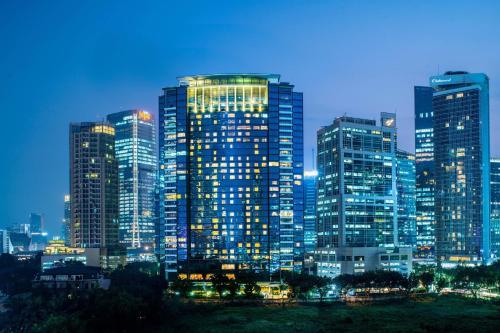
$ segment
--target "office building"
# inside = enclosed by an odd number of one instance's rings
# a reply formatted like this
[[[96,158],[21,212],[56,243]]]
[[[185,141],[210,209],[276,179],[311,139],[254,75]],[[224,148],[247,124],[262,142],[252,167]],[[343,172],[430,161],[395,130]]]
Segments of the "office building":
[[[380,270],[395,271],[407,276],[412,272],[412,247],[407,247],[348,247],[344,248],[323,248],[315,250],[313,256],[313,260],[316,267],[316,275],[324,277],[333,278],[343,274],[361,274],[369,271]]]
[[[310,171],[305,171],[304,174],[304,244],[305,252],[309,253],[313,252],[316,248],[316,197],[316,192],[317,176],[318,174],[316,170],[312,170]]]
[[[490,166],[491,174],[490,178],[491,190],[491,205],[490,211],[491,220],[490,218],[491,238],[491,251],[494,258],[500,258],[500,158],[490,158]]]
[[[40,233],[43,231],[44,227],[44,219],[43,215],[35,213],[30,213],[29,217],[30,231],[32,234],[35,233]]]
[[[398,206],[397,217],[398,245],[416,248],[416,188],[415,184],[416,180],[415,175],[415,155],[405,151],[398,149],[396,153],[397,161],[396,173],[397,191],[397,208]]]
[[[118,247],[118,187],[117,164],[115,156],[115,130],[109,123],[103,122],[86,122],[70,124],[70,171],[71,225],[71,246],[81,248],[93,248],[112,249]]]
[[[119,219],[120,231],[119,235],[120,241],[127,249],[127,261],[154,259],[155,231],[155,195],[157,174],[156,143],[155,122],[152,114],[146,111],[137,109],[119,112],[108,115],[107,120],[115,127],[115,153],[118,166],[119,194]]]
[[[435,243],[434,190],[435,185],[434,172],[434,153],[433,130],[433,111],[432,106],[433,90],[431,87],[419,86],[414,86],[415,133],[415,151],[416,179],[416,237],[417,251],[416,256],[420,258],[431,259],[435,258]]]
[[[331,125],[321,128],[317,134],[318,155],[317,160],[318,171],[317,228],[318,246],[314,256],[318,275],[329,276],[346,273],[353,274],[380,268],[383,261],[380,256],[389,253],[409,252],[410,256],[403,257],[402,270],[411,269],[411,247],[398,247],[398,229],[397,154],[396,114],[382,112],[380,126],[373,120],[356,118],[345,116],[336,118]],[[316,255],[325,253],[330,254],[325,257]],[[334,270],[327,274],[326,269]]]
[[[393,246],[397,240],[397,201],[396,178],[396,137],[395,114],[382,114],[382,125],[376,125],[376,121],[343,116],[334,120],[333,124],[320,129],[317,136],[318,152],[318,201],[317,205],[318,217],[318,247],[366,247]]]
[[[446,72],[445,75],[431,76],[430,84],[433,89],[433,120],[435,177],[436,256],[441,265],[454,265],[460,262],[475,263],[489,260],[490,254],[490,172],[489,129],[489,78],[484,74],[470,74],[466,72]]]
[[[62,221],[61,232],[61,237],[64,241],[65,246],[71,246],[71,204],[70,195],[68,194],[64,196],[64,217]]]
[[[179,78],[179,86],[164,89],[159,99],[160,193],[160,254],[169,275],[204,262],[219,262],[226,269],[253,269],[257,271],[301,270],[304,248],[303,231],[303,128],[302,93],[296,92],[293,85],[280,81],[279,75],[241,74],[223,75],[199,75]]]

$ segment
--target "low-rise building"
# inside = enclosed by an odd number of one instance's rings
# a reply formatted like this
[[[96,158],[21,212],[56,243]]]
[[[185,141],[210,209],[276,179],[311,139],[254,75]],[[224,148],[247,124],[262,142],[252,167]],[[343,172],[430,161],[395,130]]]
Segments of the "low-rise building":
[[[343,248],[319,248],[314,253],[314,262],[316,275],[333,278],[342,274],[360,274],[367,271],[382,270],[386,270],[397,271],[404,275],[410,274],[412,270],[412,247],[396,247],[392,248],[376,247],[345,247]]]
[[[59,267],[48,269],[37,275],[33,282],[33,287],[42,287],[52,289],[85,289],[85,290],[97,288],[102,288],[106,289],[109,288],[110,280],[104,278],[100,271],[100,268],[81,265],[70,265],[65,267]]]

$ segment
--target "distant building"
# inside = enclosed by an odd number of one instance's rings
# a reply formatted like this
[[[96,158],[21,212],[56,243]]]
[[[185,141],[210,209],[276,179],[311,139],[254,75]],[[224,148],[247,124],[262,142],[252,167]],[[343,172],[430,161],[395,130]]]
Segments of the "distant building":
[[[202,75],[179,78],[179,86],[164,88],[159,100],[160,194],[161,201],[160,222],[160,257],[166,264],[167,273],[174,276],[178,271],[186,268],[187,263],[212,261],[221,263],[224,268],[253,269],[258,271],[301,270],[304,250],[303,209],[303,94],[294,90],[292,83],[280,82],[280,75],[241,74],[223,75]]]
[[[398,246],[408,246],[416,249],[416,204],[415,171],[415,155],[402,150],[398,149],[396,154],[397,156],[397,165],[396,169],[397,179],[397,205],[398,209],[397,216],[398,242]]]
[[[13,253],[15,254],[21,252],[25,252],[30,251],[31,243],[31,239],[27,233],[23,233],[19,232],[9,231],[9,237],[11,242],[12,248]]]
[[[431,76],[430,84],[433,89],[433,120],[435,175],[436,252],[438,261],[443,265],[455,265],[460,262],[475,263],[490,261],[490,174],[489,123],[489,78],[484,74],[470,74],[466,72],[446,72],[445,75]]]
[[[305,171],[304,174],[304,242],[305,252],[308,253],[313,252],[316,248],[317,241],[316,238],[316,201],[317,196],[316,192],[317,176],[318,174],[316,170],[311,171]]]
[[[500,158],[491,158],[490,161],[491,177],[490,175],[491,193],[491,211],[490,213],[491,217],[490,221],[491,233],[491,252],[495,258],[500,258]]]
[[[33,285],[34,288],[42,287],[52,289],[77,289],[86,290],[98,288],[102,288],[106,289],[109,288],[110,280],[104,278],[100,271],[100,268],[73,264],[73,265],[48,269],[38,274],[34,280]]]
[[[9,254],[13,252],[13,247],[10,238],[9,231],[7,230],[0,230],[0,253],[7,253]]]
[[[70,124],[70,171],[71,225],[71,246],[78,248],[100,248],[104,268],[109,260],[114,261],[124,255],[119,245],[118,167],[115,155],[115,129],[111,124],[104,122],[88,122]]]
[[[432,106],[433,90],[431,87],[419,86],[414,86],[415,133],[415,140],[416,188],[416,234],[417,256],[421,258],[426,258],[430,259],[434,258],[435,252],[435,233],[434,198],[435,178],[433,128],[433,111]]]
[[[119,197],[120,243],[127,247],[128,251],[127,260],[131,261],[138,260],[147,254],[154,259],[155,234],[156,221],[155,216],[155,195],[157,174],[156,141],[156,125],[152,114],[143,110],[127,110],[108,115],[107,120],[115,127],[115,150],[118,167],[119,189]]]
[[[63,240],[50,240],[41,258],[41,267],[42,271],[56,267],[66,266],[69,263],[79,262],[87,266],[99,267],[104,266],[101,262],[101,253],[99,248],[73,248],[65,246]]]
[[[64,217],[62,221],[62,224],[61,235],[65,245],[67,246],[71,246],[71,204],[70,195],[68,194],[64,196]]]

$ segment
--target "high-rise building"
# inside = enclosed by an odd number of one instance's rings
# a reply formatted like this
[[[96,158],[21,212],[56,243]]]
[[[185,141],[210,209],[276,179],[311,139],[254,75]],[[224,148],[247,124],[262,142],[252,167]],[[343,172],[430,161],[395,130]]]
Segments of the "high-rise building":
[[[7,253],[9,254],[13,252],[13,245],[12,245],[9,233],[9,231],[4,229],[0,229],[0,254],[3,253]]]
[[[317,176],[318,174],[316,170],[309,171],[305,171],[304,174],[304,238],[304,244],[305,252],[309,253],[313,252],[316,248],[316,201],[316,192]]]
[[[40,251],[44,250],[45,246],[46,246],[48,241],[47,232],[44,231],[44,217],[42,214],[34,213],[30,213],[29,218],[29,235],[31,238],[31,244],[30,249],[36,251]]]
[[[439,262],[444,265],[455,264],[462,261],[471,262],[488,261],[490,254],[490,171],[489,128],[489,78],[484,74],[470,74],[466,72],[446,72],[445,75],[431,76],[430,85],[434,90],[433,94],[435,182],[436,255]]]
[[[491,158],[490,161],[491,176],[490,180],[491,188],[491,210],[490,214],[491,218],[490,220],[491,236],[491,251],[494,257],[499,258],[500,256],[500,158]]]
[[[396,177],[396,148],[397,150],[395,114],[382,113],[382,124],[377,126],[376,121],[345,116],[335,119],[332,125],[321,128],[317,133],[318,199],[317,205],[318,217],[318,248],[359,247],[393,247],[397,242],[397,200]]]
[[[62,221],[61,231],[61,235],[64,242],[65,246],[71,246],[71,204],[70,195],[68,194],[64,196],[64,217]]]
[[[401,246],[416,247],[416,188],[415,184],[416,180],[415,175],[415,155],[405,151],[398,149],[396,153],[397,161],[396,173],[397,191],[397,204],[398,210],[397,214],[398,236],[398,244]]]
[[[131,261],[138,260],[147,260],[154,256],[155,234],[155,194],[157,174],[156,143],[155,122],[152,114],[143,110],[128,110],[107,115],[107,120],[115,127],[115,152],[118,165],[119,193],[119,201],[120,241],[128,250],[127,260]]]
[[[32,233],[40,233],[43,231],[44,227],[44,218],[42,214],[34,213],[30,213],[29,217],[30,231]]]
[[[302,93],[296,92],[293,85],[279,80],[279,75],[241,74],[201,75],[179,78],[179,86],[164,89],[159,99],[160,193],[160,255],[170,275],[188,268],[199,262],[216,262],[226,269],[253,269],[259,271],[300,270],[303,259],[303,110]]]
[[[97,248],[112,249],[118,245],[118,187],[117,164],[115,156],[115,130],[109,123],[103,122],[86,122],[70,124],[70,171],[71,225],[71,246],[81,248]]]
[[[415,133],[415,145],[416,185],[416,234],[417,256],[421,258],[433,258],[435,254],[435,238],[434,195],[435,182],[434,175],[434,153],[433,130],[433,112],[432,105],[433,91],[432,87],[414,86]]]

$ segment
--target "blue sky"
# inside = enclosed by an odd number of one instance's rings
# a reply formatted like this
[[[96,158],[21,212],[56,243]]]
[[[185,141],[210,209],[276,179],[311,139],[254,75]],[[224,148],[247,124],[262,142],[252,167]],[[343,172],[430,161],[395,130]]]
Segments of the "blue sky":
[[[500,130],[498,111],[500,107],[500,1],[161,1],[22,1],[6,0],[0,2],[0,112],[3,117],[0,133],[0,226],[26,221],[30,212],[44,212],[50,232],[58,232],[63,212],[63,196],[68,190],[68,127],[70,121],[90,121],[102,119],[106,114],[124,109],[139,107],[156,112],[158,96],[162,87],[175,85],[177,76],[202,73],[247,72],[281,73],[282,80],[294,83],[297,90],[304,92],[306,166],[311,166],[311,150],[315,147],[315,130],[343,114],[378,119],[380,111],[397,112],[400,146],[413,152],[413,85],[427,85],[429,75],[448,70],[463,70],[486,73],[490,76],[492,155],[500,155],[500,147],[496,135]]]

